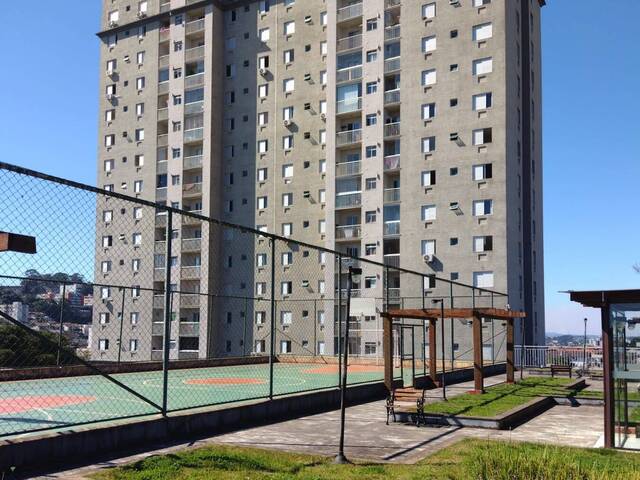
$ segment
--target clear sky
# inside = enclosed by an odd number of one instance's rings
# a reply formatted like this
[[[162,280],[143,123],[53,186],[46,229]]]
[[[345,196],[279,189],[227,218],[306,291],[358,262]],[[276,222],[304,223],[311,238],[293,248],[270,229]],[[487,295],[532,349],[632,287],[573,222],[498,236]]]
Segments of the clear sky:
[[[543,15],[543,72],[545,252],[547,331],[580,332],[585,315],[590,317],[590,331],[597,334],[598,312],[573,306],[560,291],[568,289],[635,288],[640,287],[640,275],[633,273],[632,264],[640,261],[640,149],[636,144],[640,137],[640,81],[640,57],[637,40],[640,0],[548,0]],[[93,184],[96,176],[98,79],[101,74],[98,40],[95,36],[100,18],[100,0],[70,0],[73,5],[61,16],[56,2],[38,2],[37,9],[24,2],[4,2],[0,18],[28,18],[28,22],[5,22],[0,32],[0,42],[3,46],[3,74],[0,79],[0,160]]]

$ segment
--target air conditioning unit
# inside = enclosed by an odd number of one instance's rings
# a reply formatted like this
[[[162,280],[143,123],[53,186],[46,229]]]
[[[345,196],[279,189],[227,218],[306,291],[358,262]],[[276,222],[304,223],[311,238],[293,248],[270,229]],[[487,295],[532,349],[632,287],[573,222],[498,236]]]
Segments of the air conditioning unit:
[[[425,263],[430,264],[434,262],[435,258],[435,256],[430,254],[427,254],[423,256],[423,259]]]
[[[453,211],[459,210],[460,207],[459,206],[458,202],[453,202],[449,204],[449,209]]]
[[[460,6],[460,0],[449,0],[449,4],[453,6],[457,6],[456,7]]]
[[[306,73],[304,76],[304,80],[306,81],[310,81],[312,78],[312,77],[310,73]]]
[[[147,16],[146,12],[140,11],[137,14],[137,18],[140,18],[141,19],[146,17]]]
[[[259,71],[260,75],[263,76],[267,75],[268,71],[266,68],[260,68]]]
[[[326,115],[325,113],[321,113],[321,115],[320,115],[322,120],[326,120]]]
[[[303,280],[301,284],[302,286],[302,288],[307,288],[311,285],[310,284],[308,280]]]
[[[117,27],[117,22],[112,20],[113,21],[109,21],[109,27],[114,28],[112,27]]]
[[[107,100],[110,101],[114,100],[116,98],[115,95],[111,94],[107,94],[106,97]]]
[[[116,70],[111,69],[107,69],[109,70],[106,70],[106,75],[110,77],[114,75],[115,71]]]
[[[310,198],[310,192],[308,191],[304,191],[303,196],[305,198]]]
[[[285,120],[284,119],[283,124],[285,127],[289,127],[291,124],[291,120]]]
[[[312,18],[309,14],[308,16],[305,16],[304,22],[307,24],[312,24]]]

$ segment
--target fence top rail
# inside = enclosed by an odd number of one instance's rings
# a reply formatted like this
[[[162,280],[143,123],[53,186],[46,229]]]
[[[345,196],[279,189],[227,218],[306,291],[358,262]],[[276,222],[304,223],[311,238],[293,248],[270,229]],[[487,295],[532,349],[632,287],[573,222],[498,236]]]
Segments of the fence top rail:
[[[346,259],[356,260],[360,262],[390,270],[418,276],[425,278],[429,277],[452,286],[456,286],[501,297],[509,297],[506,293],[475,286],[400,267],[391,267],[383,263],[342,253],[328,248],[288,238],[271,233],[258,230],[254,228],[236,224],[184,210],[125,195],[74,181],[40,172],[4,162],[0,162],[0,169],[49,182],[58,184],[100,195],[138,204],[169,213],[184,216],[218,225],[222,227],[238,230],[242,232],[271,239],[272,243],[278,241],[285,243],[293,244],[334,255],[341,260]]]

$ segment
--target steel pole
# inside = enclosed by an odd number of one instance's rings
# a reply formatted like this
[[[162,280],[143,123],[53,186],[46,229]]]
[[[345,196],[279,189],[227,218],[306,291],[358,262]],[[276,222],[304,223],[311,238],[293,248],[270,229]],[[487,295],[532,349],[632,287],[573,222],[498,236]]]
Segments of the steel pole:
[[[447,400],[446,395],[446,391],[445,368],[445,336],[444,329],[445,331],[444,318],[444,301],[442,298],[441,303],[441,318],[442,322],[441,337],[442,343],[442,356],[443,354],[442,363],[443,369],[441,379],[441,383],[443,391],[443,400]]]
[[[122,343],[123,330],[124,314],[125,296],[126,292],[126,288],[121,288],[122,292],[121,301],[120,320],[119,331],[119,343],[117,363],[119,365],[121,361]]]
[[[162,410],[163,417],[167,415],[168,407],[168,377],[170,353],[171,317],[172,296],[171,287],[171,266],[172,244],[172,212],[170,209],[167,213],[166,235],[165,282],[164,315],[164,328],[163,351],[163,379]]]
[[[525,318],[521,318],[521,351],[520,372],[520,378],[522,381],[523,377],[524,365],[525,343],[524,319]]]
[[[584,335],[583,356],[583,375],[587,370],[587,355],[586,351],[587,343],[587,325],[588,319],[584,317]]]
[[[338,326],[337,345],[338,353],[337,351],[338,363],[338,386],[341,387],[342,383],[342,315],[342,272],[342,256],[338,254],[338,270],[339,274],[338,281]]]
[[[60,366],[62,345],[63,327],[64,305],[66,293],[66,284],[63,284],[62,289],[62,293],[60,305],[59,322],[59,335],[58,342],[57,361],[57,365]]]
[[[275,343],[275,336],[276,330],[275,326],[276,306],[275,293],[276,289],[275,278],[275,239],[271,239],[271,286],[272,284],[271,293],[271,314],[270,337],[269,371],[269,399],[273,399],[274,389],[274,377]]]
[[[352,271],[350,267],[347,282],[347,303],[346,322],[344,330],[344,358],[342,375],[341,396],[340,400],[341,404],[340,432],[339,451],[335,459],[335,463],[350,463],[347,459],[344,453],[345,419],[346,421],[346,400],[347,378],[348,371],[349,331],[349,324],[352,282]]]

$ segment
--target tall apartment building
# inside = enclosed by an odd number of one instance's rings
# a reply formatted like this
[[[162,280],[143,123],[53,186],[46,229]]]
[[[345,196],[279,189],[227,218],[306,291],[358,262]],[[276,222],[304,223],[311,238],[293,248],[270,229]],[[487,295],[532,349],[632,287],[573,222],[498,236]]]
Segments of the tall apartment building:
[[[100,131],[97,185],[385,263],[509,293],[510,307],[527,311],[526,343],[544,342],[542,207],[540,15],[544,0],[264,0],[260,1],[188,0],[104,0],[101,39]],[[285,299],[296,288],[295,299],[314,298],[335,290],[337,272],[322,254],[304,255],[296,270],[310,272],[302,290],[287,277],[287,251],[278,252],[278,282],[271,286],[269,274],[261,269],[270,253],[268,241],[230,231],[221,233],[196,220],[181,221],[173,230],[172,288],[255,298],[274,292]],[[265,325],[270,313],[256,302],[244,310],[235,299],[203,301],[201,297],[183,294],[175,304],[177,323],[172,326],[172,358],[191,358],[265,351]],[[166,219],[110,210],[106,200],[98,202],[96,274],[130,280],[129,284],[164,286]],[[156,298],[125,311],[124,358],[160,358],[164,300]],[[328,300],[303,310],[280,302],[277,320],[293,329],[308,318],[323,325],[322,335],[304,348],[321,354],[334,351],[333,304]],[[116,358],[115,291],[97,291],[92,348],[98,357]],[[404,285],[396,273],[380,279],[364,265],[366,297],[383,299],[383,284],[393,287],[390,301],[440,294],[445,286],[432,283]],[[241,316],[251,318],[250,344],[229,326]],[[379,344],[365,337],[355,350],[374,354]],[[278,352],[287,353],[298,347],[283,339],[277,343]],[[155,321],[143,339],[139,322]],[[135,222],[118,222],[117,215],[134,215]]]

